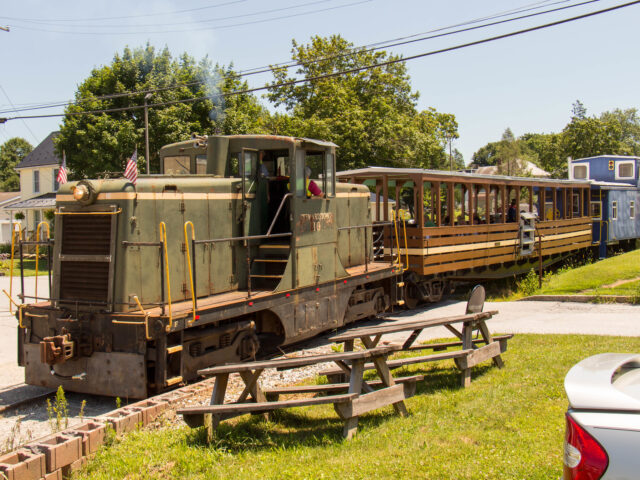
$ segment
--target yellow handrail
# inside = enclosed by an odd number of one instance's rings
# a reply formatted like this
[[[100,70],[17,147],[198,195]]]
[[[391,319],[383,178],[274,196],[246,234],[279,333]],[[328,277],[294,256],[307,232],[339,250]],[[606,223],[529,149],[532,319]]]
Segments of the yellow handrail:
[[[409,267],[409,261],[407,237],[406,228],[406,222],[403,218],[402,221],[403,229],[404,233],[405,249],[406,266],[403,270],[403,271],[407,271]]]
[[[149,335],[148,322],[149,314],[145,311],[136,295],[132,297],[137,304],[144,316],[144,322],[128,321],[124,321],[112,320],[112,324],[136,325],[145,325],[145,336],[146,340],[153,340]]]
[[[39,260],[39,244],[36,244],[35,270],[35,297],[36,303],[38,300],[38,282]],[[47,228],[47,242],[50,238],[50,227],[48,223],[42,220],[37,226],[36,233],[36,242],[40,242],[40,227],[44,224]],[[50,268],[52,266],[47,266]]]
[[[193,271],[192,272],[191,256],[189,246],[189,241],[187,232],[187,228],[190,224],[191,228],[191,236],[192,240],[195,240],[195,229],[193,224],[190,220],[184,223],[184,233],[187,261],[189,269],[189,273],[191,289],[192,300],[193,306],[193,319],[188,323],[192,323],[196,321],[196,292],[194,288]]]
[[[398,233],[397,224],[397,217],[396,210],[392,210],[395,235],[397,251],[398,251],[398,264],[402,265],[401,258],[401,254],[400,250]],[[392,261],[393,263],[393,258]]]
[[[165,222],[159,222],[159,228],[160,240],[163,244],[164,250],[165,266],[167,290],[168,301],[169,319],[169,323],[166,329],[167,332],[171,330],[172,324],[172,313],[171,302],[170,283],[169,262],[168,258],[167,245],[166,226]]]
[[[22,310],[25,305],[23,304],[20,305],[15,302],[6,290],[3,289],[3,293],[7,296],[10,302],[10,306],[12,304],[16,306],[18,310],[19,314],[19,319],[18,317],[19,323],[19,327],[21,328],[25,328],[22,323],[23,317],[23,312]]]
[[[15,241],[15,234],[18,233],[19,240],[22,241],[22,231],[20,227],[20,224],[14,223],[13,226],[11,244],[11,250],[10,273],[10,279],[9,298],[12,299],[12,291],[13,275],[14,263]],[[15,313],[10,307],[11,314]],[[17,226],[17,232],[15,231]]]

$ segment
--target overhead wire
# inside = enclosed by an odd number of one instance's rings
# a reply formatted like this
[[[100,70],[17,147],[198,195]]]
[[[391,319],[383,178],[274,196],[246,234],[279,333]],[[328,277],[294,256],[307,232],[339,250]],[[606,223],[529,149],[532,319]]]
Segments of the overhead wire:
[[[374,1],[375,0],[360,0],[351,3],[293,14],[285,15],[263,19],[239,23],[201,28],[178,29],[146,30],[142,31],[138,29],[138,26],[131,26],[135,30],[125,31],[120,31],[98,32],[94,30],[88,31],[73,31],[63,30],[45,29],[33,27],[11,25],[12,28],[43,32],[79,35],[124,35],[157,34],[195,32],[215,29],[218,30],[231,28],[241,26],[252,25],[269,22],[277,20],[293,18],[318,13],[340,9]],[[302,5],[306,6],[314,4],[323,3],[335,0],[316,0]],[[292,7],[273,9],[276,11],[290,10],[298,7],[294,6]],[[234,17],[252,16],[258,13]],[[263,14],[269,11],[263,11],[258,14]],[[95,29],[95,26],[90,27]]]
[[[312,77],[297,79],[261,87],[248,88],[231,92],[221,92],[219,96],[224,97],[252,93],[258,91],[273,89],[321,80],[338,76],[351,74],[383,67],[439,54],[458,50],[513,37],[588,18],[639,4],[640,0],[636,0],[603,9],[519,30],[482,39],[426,52],[410,56],[393,59],[371,65],[367,65],[319,75]],[[91,114],[110,113],[144,109],[142,105],[117,108],[77,112],[68,112],[61,114],[22,116],[7,118],[6,121],[19,119],[36,118],[45,118]],[[147,107],[153,107],[164,106],[210,99],[209,95],[193,98],[148,104]]]
[[[292,68],[303,64],[308,65],[320,62],[378,50],[386,48],[408,44],[461,33],[542,15],[597,2],[601,0],[586,0],[579,3],[506,19],[435,35],[415,39],[416,36],[442,31],[462,25],[479,23],[477,19],[447,27],[442,27],[425,32],[358,47],[354,47],[347,52],[316,58],[303,62],[291,61],[237,72],[223,77],[223,80],[270,72],[275,68]],[[59,107],[74,104],[78,104],[84,101],[94,101],[159,92],[202,84],[205,83],[199,80],[159,88],[117,93],[79,99],[72,102],[65,101],[22,108],[18,111],[28,111]],[[504,12],[483,18],[491,19],[504,17]],[[521,13],[532,10],[529,8],[518,10],[512,10],[510,14]],[[554,5],[567,2],[570,0],[563,0],[550,3]],[[8,112],[0,111],[0,115]],[[538,3],[549,3],[548,1]]]

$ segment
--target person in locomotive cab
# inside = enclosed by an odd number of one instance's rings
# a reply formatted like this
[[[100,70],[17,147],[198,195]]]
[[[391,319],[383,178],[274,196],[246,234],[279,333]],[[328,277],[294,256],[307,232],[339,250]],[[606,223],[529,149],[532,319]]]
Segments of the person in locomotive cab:
[[[323,193],[319,186],[310,178],[312,172],[310,167],[306,165],[305,170],[305,178],[306,190],[305,188],[307,198],[311,198],[313,196],[322,196]]]
[[[512,199],[511,202],[510,206],[507,213],[507,222],[516,222],[517,218],[516,199]]]

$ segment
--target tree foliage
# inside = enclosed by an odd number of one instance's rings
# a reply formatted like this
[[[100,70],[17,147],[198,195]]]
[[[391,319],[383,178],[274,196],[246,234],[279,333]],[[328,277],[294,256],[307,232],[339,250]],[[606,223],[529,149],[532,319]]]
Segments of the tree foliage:
[[[145,93],[133,95],[118,95],[126,92],[162,89],[151,94],[149,105],[169,102],[177,102],[170,105],[153,106],[148,109],[151,171],[159,171],[157,152],[161,146],[188,138],[192,133],[209,134],[216,132],[225,133],[261,133],[267,130],[268,113],[253,96],[248,94],[225,96],[225,93],[247,87],[233,75],[232,67],[213,66],[207,58],[197,62],[185,53],[178,58],[173,58],[167,47],[158,53],[153,46],[148,45],[144,48],[125,48],[122,54],[116,54],[111,64],[94,69],[88,78],[81,83],[76,93],[76,103],[67,108],[60,135],[56,141],[57,151],[66,153],[67,163],[75,178],[98,176],[105,172],[122,172],[127,159],[137,147],[140,169],[144,164],[144,109],[105,113],[80,114],[81,112],[143,106]],[[200,97],[201,100],[179,103],[177,101]]]
[[[602,113],[599,117],[587,115],[587,108],[578,100],[572,106],[572,114],[569,122],[560,133],[527,133],[514,140],[521,159],[533,162],[556,178],[567,178],[567,158],[583,158],[601,155],[640,155],[640,118],[635,108],[625,110],[617,109]],[[473,154],[473,163],[480,165],[496,165],[500,162],[501,148],[504,148],[504,138],[499,142],[490,142]]]
[[[441,113],[432,108],[422,111],[416,109],[418,93],[412,91],[409,76],[403,63],[381,64],[399,58],[382,51],[370,51],[356,48],[339,35],[326,38],[315,36],[307,46],[293,41],[292,60],[300,64],[295,76],[290,76],[284,68],[272,67],[274,79],[267,97],[277,106],[281,106],[288,112],[274,118],[273,129],[279,133],[330,140],[339,145],[338,164],[340,169],[360,168],[368,165],[391,166],[420,166],[430,168],[449,168],[445,148],[450,140],[458,138],[457,123],[453,115]],[[308,79],[306,83],[294,84],[289,83],[299,78]],[[368,65],[380,65],[371,69],[357,70]]]
[[[33,149],[32,145],[25,139],[19,137],[15,137],[8,140],[0,146],[0,190],[5,191],[20,191],[20,180],[19,175],[16,171],[15,168],[20,161],[30,153]]]

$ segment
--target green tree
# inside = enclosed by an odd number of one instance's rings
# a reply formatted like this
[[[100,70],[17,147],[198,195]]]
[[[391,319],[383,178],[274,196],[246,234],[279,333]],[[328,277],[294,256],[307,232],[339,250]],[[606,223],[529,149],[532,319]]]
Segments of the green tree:
[[[331,140],[339,145],[338,164],[340,169],[360,168],[368,165],[448,167],[448,160],[444,150],[449,140],[457,138],[457,124],[453,115],[440,114],[433,109],[418,112],[416,108],[418,93],[412,91],[406,67],[402,62],[388,65],[379,64],[399,58],[382,51],[374,52],[356,48],[339,35],[326,38],[315,36],[307,46],[293,41],[292,60],[301,65],[294,76],[290,76],[285,68],[272,67],[274,79],[267,97],[276,105],[284,107],[287,113],[278,117],[275,128],[280,133]],[[375,68],[322,78],[316,78],[370,65],[380,65]],[[301,78],[308,79],[306,83],[275,86]]]
[[[625,109],[627,110],[615,109],[612,111],[603,112],[599,119],[609,125],[616,124],[620,127],[620,140],[621,144],[618,151],[619,154],[624,155],[640,156],[640,119],[636,108]]]
[[[0,148],[0,190],[5,191],[20,191],[20,180],[19,175],[15,169],[16,165],[33,150],[32,145],[25,139],[19,137],[15,137],[6,141]]]
[[[504,132],[501,140],[498,145],[496,155],[496,164],[498,167],[498,174],[514,176],[523,176],[527,174],[525,166],[525,160],[519,140],[515,138],[513,133],[508,127]]]
[[[550,173],[553,178],[566,178],[567,174],[567,164],[566,157],[562,149],[562,135],[554,133],[548,134],[538,134],[528,133],[523,135],[519,138],[523,151],[530,160],[544,170]]]
[[[498,150],[501,142],[490,142],[481,148],[473,154],[472,159],[472,164],[479,166],[491,166],[496,165]]]
[[[608,120],[604,121],[594,117],[589,117],[582,119],[573,118],[571,122],[565,127],[562,133],[562,149],[565,157],[580,158],[584,158],[598,155],[615,154],[623,151],[622,134],[622,128],[618,123]]]
[[[147,44],[145,48],[125,48],[122,54],[116,54],[111,64],[94,69],[88,78],[81,83],[75,95],[77,103],[68,107],[56,145],[59,152],[65,151],[69,168],[75,178],[98,176],[105,172],[122,172],[128,158],[137,147],[140,168],[144,165],[144,113],[142,109],[106,113],[80,114],[82,112],[144,105],[144,92],[131,96],[118,94],[128,92],[162,89],[151,94],[148,104],[177,102],[172,104],[149,108],[149,129],[151,172],[159,170],[157,152],[163,145],[186,139],[192,134],[265,132],[269,114],[259,103],[254,96],[249,94],[224,96],[229,92],[246,88],[246,84],[233,75],[232,67],[213,66],[207,58],[197,62],[185,53],[174,60],[167,47],[158,53],[154,47]],[[180,102],[191,98],[203,98],[198,101]],[[99,98],[106,95],[110,98]]]

